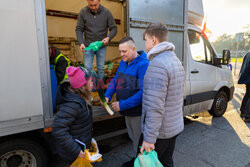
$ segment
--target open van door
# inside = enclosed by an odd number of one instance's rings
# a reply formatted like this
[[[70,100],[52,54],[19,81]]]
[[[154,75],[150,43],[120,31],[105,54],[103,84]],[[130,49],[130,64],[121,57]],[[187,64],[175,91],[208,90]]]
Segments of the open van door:
[[[138,0],[134,1],[130,0],[131,1],[127,1],[127,30],[127,34],[132,37],[135,41],[138,50],[145,50],[143,38],[143,34],[147,26],[151,23],[157,22],[161,22],[167,25],[169,32],[168,37],[168,41],[173,43],[175,46],[175,52],[178,58],[183,62],[184,48],[184,40],[185,36],[184,35],[187,24],[185,24],[187,20],[185,13],[186,8],[185,7],[187,1],[183,0],[160,0],[156,1],[142,0]]]
[[[143,0],[138,0],[134,1],[130,0],[131,1],[127,1],[127,34],[135,39],[136,46],[138,50],[145,50],[145,41],[143,41],[143,34],[147,26],[151,23],[157,22],[161,22],[167,25],[169,31],[168,34],[168,41],[175,45],[175,52],[177,56],[180,60],[184,66],[186,72],[186,57],[184,57],[186,51],[186,47],[187,20],[188,0],[159,0],[155,1]],[[187,79],[185,87],[185,94],[184,92],[185,97],[190,94],[190,83]],[[184,109],[184,115],[188,115],[188,111],[186,106]]]

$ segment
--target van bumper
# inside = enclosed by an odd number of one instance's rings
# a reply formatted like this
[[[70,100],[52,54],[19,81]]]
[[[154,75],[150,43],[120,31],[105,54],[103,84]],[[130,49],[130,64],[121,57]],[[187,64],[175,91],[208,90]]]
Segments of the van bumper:
[[[235,87],[233,85],[230,89],[230,95],[229,100],[232,100],[235,89]]]

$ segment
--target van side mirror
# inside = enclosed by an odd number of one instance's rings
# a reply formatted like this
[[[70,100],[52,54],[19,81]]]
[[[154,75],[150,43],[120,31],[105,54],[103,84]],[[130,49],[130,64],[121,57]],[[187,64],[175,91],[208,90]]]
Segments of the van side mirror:
[[[223,50],[223,55],[222,60],[223,60],[222,64],[224,65],[228,65],[229,64],[230,56],[230,50]]]

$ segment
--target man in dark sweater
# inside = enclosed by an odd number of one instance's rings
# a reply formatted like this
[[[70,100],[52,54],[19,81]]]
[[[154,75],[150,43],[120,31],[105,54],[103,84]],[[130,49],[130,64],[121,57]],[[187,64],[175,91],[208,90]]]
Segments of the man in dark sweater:
[[[100,50],[94,52],[93,50],[86,51],[84,54],[84,65],[88,70],[92,70],[93,64],[94,55],[96,54],[97,66],[98,74],[100,78],[104,78],[104,66],[106,54],[106,46],[112,38],[116,35],[117,31],[117,28],[115,22],[111,13],[108,9],[104,7],[100,4],[100,0],[87,0],[88,4],[89,5],[85,7],[80,11],[76,28],[76,34],[80,47],[80,48],[83,52],[85,47],[89,46],[90,43],[97,41],[102,41],[105,45],[99,49]],[[83,33],[84,35],[84,40],[83,37]],[[109,33],[108,35],[108,31],[109,29]]]

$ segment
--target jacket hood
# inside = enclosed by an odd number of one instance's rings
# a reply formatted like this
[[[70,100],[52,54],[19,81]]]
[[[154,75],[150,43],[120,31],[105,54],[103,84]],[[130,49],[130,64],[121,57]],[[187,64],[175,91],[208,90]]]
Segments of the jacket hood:
[[[162,42],[152,48],[148,53],[147,58],[148,60],[152,60],[155,56],[158,56],[156,55],[164,51],[174,51],[175,49],[175,47],[172,43],[168,42]]]
[[[61,84],[60,84],[57,91],[56,96],[56,105],[60,105],[65,103],[68,102],[74,102],[78,103],[83,106],[81,107],[86,107],[86,102],[77,94],[76,94],[69,90],[70,83],[69,82],[65,82]]]

